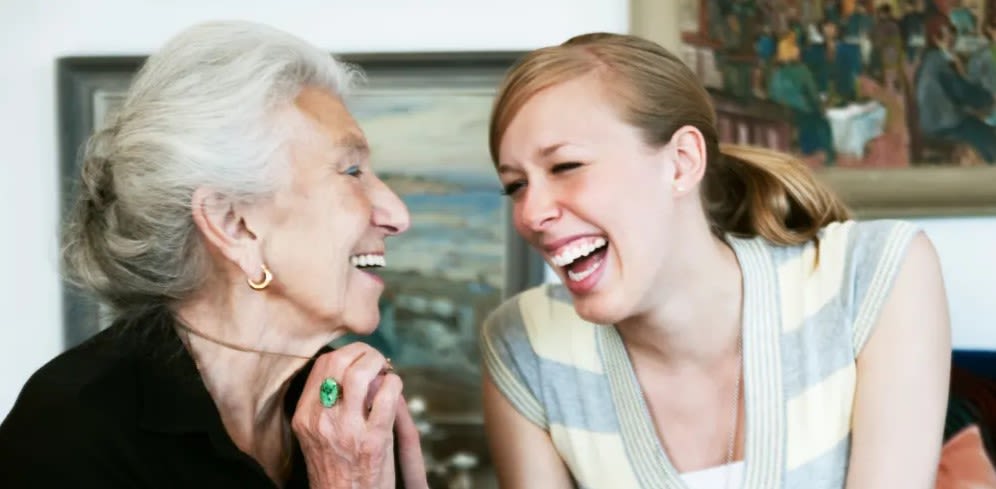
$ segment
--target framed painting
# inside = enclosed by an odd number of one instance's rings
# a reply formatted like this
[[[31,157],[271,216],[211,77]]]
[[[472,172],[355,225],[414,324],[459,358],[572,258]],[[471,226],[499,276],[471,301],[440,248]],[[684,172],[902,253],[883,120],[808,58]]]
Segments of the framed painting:
[[[679,0],[672,15],[658,15],[654,20],[635,23],[634,33],[653,39],[667,38],[667,30],[681,31],[675,53],[699,76],[713,97],[721,141],[762,146],[795,154],[846,200],[859,217],[913,217],[996,214],[996,0]],[[662,11],[649,0],[631,0],[632,11]]]
[[[375,170],[409,207],[413,225],[409,231],[388,241],[388,266],[382,271],[387,287],[381,302],[382,323],[372,337],[343,339],[367,341],[385,353],[406,379],[406,393],[423,396],[428,408],[448,419],[479,424],[479,363],[476,331],[484,316],[508,296],[544,281],[544,263],[517,235],[510,225],[509,208],[491,164],[487,147],[488,118],[498,81],[519,53],[512,52],[384,54],[340,55],[341,59],[361,67],[368,78],[345,99],[369,139]],[[81,147],[88,135],[116,108],[144,57],[71,57],[58,60],[59,118],[61,141],[61,208],[64,216],[76,196]],[[106,314],[94,299],[66,285],[64,292],[65,347],[70,348],[107,326]]]

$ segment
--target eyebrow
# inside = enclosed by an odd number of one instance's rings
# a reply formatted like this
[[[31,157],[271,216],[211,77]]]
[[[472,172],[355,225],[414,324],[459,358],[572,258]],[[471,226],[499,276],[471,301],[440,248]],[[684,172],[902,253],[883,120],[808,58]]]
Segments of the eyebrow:
[[[354,132],[350,132],[335,140],[334,144],[337,149],[342,149],[350,153],[358,153],[362,155],[366,155],[370,153],[369,147],[365,139],[360,135]]]
[[[568,144],[565,140],[564,142],[555,143],[539,150],[538,153],[541,157],[547,157],[564,146]]]
[[[546,158],[564,146],[565,146],[569,143],[565,141],[549,145],[538,150],[537,153],[541,158]],[[499,164],[496,171],[500,174],[519,171],[509,165]]]

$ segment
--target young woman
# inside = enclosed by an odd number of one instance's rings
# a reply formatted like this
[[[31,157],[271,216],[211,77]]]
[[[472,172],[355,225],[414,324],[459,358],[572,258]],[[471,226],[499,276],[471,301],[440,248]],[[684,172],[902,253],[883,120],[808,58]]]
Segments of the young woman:
[[[513,202],[515,227],[558,273],[563,284],[541,286],[518,295],[493,312],[483,327],[485,416],[491,448],[503,488],[547,487],[792,488],[932,488],[941,445],[950,358],[949,319],[937,256],[929,240],[909,223],[893,221],[854,222],[843,204],[792,157],[767,150],[718,144],[715,115],[707,91],[679,59],[652,42],[628,35],[590,34],[530,53],[511,70],[499,91],[491,121],[491,153],[502,185]]]

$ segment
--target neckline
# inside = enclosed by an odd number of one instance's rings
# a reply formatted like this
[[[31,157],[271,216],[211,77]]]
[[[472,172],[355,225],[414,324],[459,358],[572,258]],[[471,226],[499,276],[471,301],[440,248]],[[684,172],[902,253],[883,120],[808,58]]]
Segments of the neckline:
[[[747,239],[727,236],[726,240],[733,250],[742,269],[744,294],[743,303],[743,330],[744,448],[744,478],[742,487],[780,486],[781,463],[784,457],[785,422],[779,340],[781,328],[777,274],[767,248],[761,238]],[[671,463],[660,441],[624,344],[615,326],[596,329],[613,400],[619,420],[621,438],[629,459],[642,486],[687,489],[679,473]]]
[[[727,464],[717,465],[701,469],[683,472],[679,472],[679,476],[683,478],[690,476],[699,476],[708,473],[717,472],[745,465],[745,460],[739,460]]]

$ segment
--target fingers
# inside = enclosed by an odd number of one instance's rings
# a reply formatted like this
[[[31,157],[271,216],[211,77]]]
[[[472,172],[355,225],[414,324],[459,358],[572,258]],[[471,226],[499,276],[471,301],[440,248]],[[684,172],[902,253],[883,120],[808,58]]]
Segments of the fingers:
[[[396,406],[395,434],[398,445],[398,455],[405,489],[428,489],[424,460],[422,455],[419,434],[404,398],[399,396]]]
[[[292,424],[307,462],[312,487],[335,487],[335,481],[351,480],[365,488],[394,487],[394,440],[392,428],[401,392],[401,379],[395,374],[381,374],[387,362],[383,355],[368,345],[361,343],[354,343],[317,357],[307,379]],[[337,381],[341,389],[340,399],[330,408],[323,407],[319,399],[321,382],[330,377]],[[422,488],[426,486],[417,484],[411,487]]]
[[[362,418],[366,418],[367,408],[367,399],[373,383],[383,369],[386,362],[385,358],[378,352],[372,349],[355,360],[342,375],[341,380],[343,384],[344,406],[351,414],[359,414]]]
[[[373,398],[372,407],[368,419],[368,423],[373,427],[390,431],[395,421],[397,403],[401,396],[402,386],[402,380],[396,375],[392,373],[384,376],[383,381],[379,389]]]
[[[326,377],[330,377],[341,383],[343,373],[356,361],[370,351],[375,351],[368,345],[357,342],[324,354],[317,358],[303,388],[303,392],[297,404],[297,412],[317,412],[322,408],[316,396],[319,391],[319,387]]]

